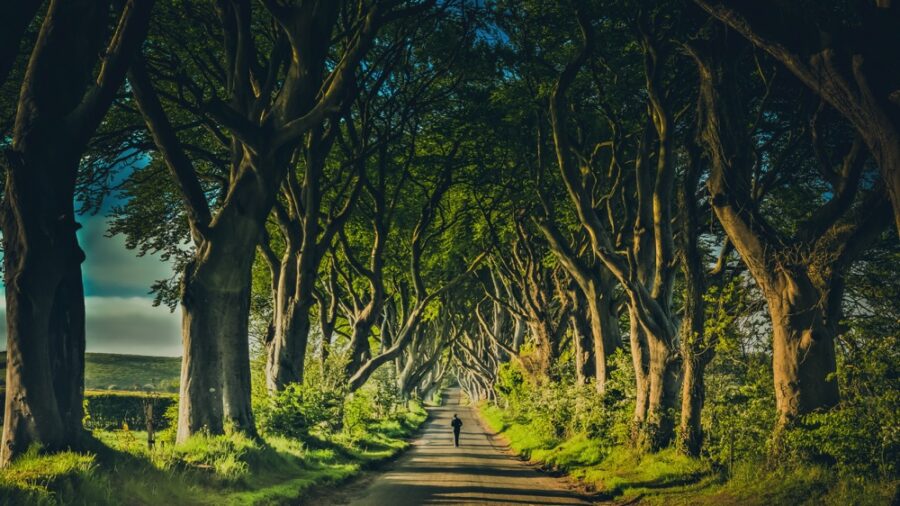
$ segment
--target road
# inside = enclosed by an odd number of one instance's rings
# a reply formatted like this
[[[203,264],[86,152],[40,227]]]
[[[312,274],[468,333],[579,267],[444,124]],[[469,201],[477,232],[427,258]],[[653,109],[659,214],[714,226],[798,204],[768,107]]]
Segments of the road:
[[[474,504],[555,505],[590,504],[575,492],[568,489],[564,481],[541,473],[505,452],[503,444],[494,436],[483,429],[472,408],[460,404],[460,393],[457,388],[447,391],[447,400],[443,407],[430,408],[430,418],[420,435],[403,455],[382,472],[356,485],[352,485],[337,497],[332,496],[333,504],[349,504],[353,506],[405,506],[439,504],[465,505]],[[463,422],[459,448],[454,447],[450,423],[453,413],[457,413]]]

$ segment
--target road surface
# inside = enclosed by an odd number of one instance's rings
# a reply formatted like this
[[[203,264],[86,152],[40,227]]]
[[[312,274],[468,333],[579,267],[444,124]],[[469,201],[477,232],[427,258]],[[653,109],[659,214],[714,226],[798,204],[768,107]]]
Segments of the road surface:
[[[430,418],[421,434],[403,456],[373,478],[350,486],[336,497],[332,497],[333,504],[349,504],[353,506],[410,506],[438,504],[452,505],[485,504],[524,505],[581,505],[590,504],[577,493],[569,489],[564,481],[541,473],[506,453],[502,443],[482,428],[472,408],[460,404],[460,394],[458,388],[447,391],[447,400],[443,407],[430,408]],[[454,447],[450,421],[454,413],[458,413],[463,422],[459,448]]]

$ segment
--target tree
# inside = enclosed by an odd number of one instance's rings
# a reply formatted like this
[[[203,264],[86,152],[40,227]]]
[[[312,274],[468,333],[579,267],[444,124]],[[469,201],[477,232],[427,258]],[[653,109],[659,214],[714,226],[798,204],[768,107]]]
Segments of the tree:
[[[643,55],[645,82],[648,98],[648,123],[637,146],[634,171],[636,177],[633,196],[626,193],[626,218],[633,210],[633,231],[626,255],[618,252],[594,205],[593,180],[589,162],[593,158],[578,151],[570,141],[567,125],[565,96],[581,68],[587,61],[594,44],[594,31],[585,9],[577,9],[578,25],[582,35],[582,47],[559,75],[550,98],[550,118],[558,165],[579,218],[590,238],[593,252],[618,281],[627,296],[631,326],[631,350],[635,366],[638,396],[635,413],[635,440],[639,445],[656,449],[666,445],[671,435],[673,425],[667,413],[674,400],[679,360],[675,351],[677,332],[672,314],[671,301],[675,269],[673,232],[671,226],[671,206],[675,168],[672,162],[671,112],[661,93],[661,49],[645,19],[636,20]],[[651,153],[650,128],[656,135],[655,170],[649,166]],[[576,167],[574,157],[586,165],[583,170]],[[614,137],[611,147],[613,158],[618,147]],[[631,224],[627,218],[622,226]]]
[[[793,4],[770,1],[755,2],[695,0],[700,7],[779,61],[801,81],[847,119],[857,131],[880,170],[893,206],[895,226],[900,233],[900,70],[900,45],[897,34],[900,29],[900,5],[889,1],[859,2],[851,5],[841,2],[822,2],[812,11]]]
[[[146,73],[137,64],[130,76],[135,97],[161,155],[181,190],[194,244],[193,257],[183,268],[180,296],[183,318],[183,355],[178,435],[179,442],[203,428],[218,434],[227,426],[253,434],[255,430],[250,404],[248,329],[251,268],[264,225],[302,139],[320,142],[326,120],[339,121],[334,115],[347,99],[347,85],[381,25],[423,5],[401,8],[395,3],[367,8],[362,2],[311,2],[291,3],[263,2],[265,9],[253,9],[248,0],[218,2],[215,13],[187,9],[187,20],[194,16],[200,25],[215,18],[224,46],[200,53],[212,55],[211,60],[198,56],[195,45],[208,43],[206,34],[189,27],[183,31],[182,11],[169,26],[162,26],[159,43],[147,57],[160,66]],[[210,204],[200,181],[201,174],[181,144],[159,96],[194,115],[198,123],[206,126],[229,154],[227,168],[221,168],[221,194]],[[336,41],[344,43],[331,67],[327,65],[341,15],[348,27]],[[191,77],[178,70],[184,61],[192,62],[198,71]],[[252,34],[266,26],[270,37],[260,43]],[[267,55],[266,61],[258,61],[259,52]],[[183,33],[200,37],[189,40]]]
[[[708,183],[712,207],[720,223],[765,297],[773,329],[773,365],[778,421],[777,430],[784,428],[800,415],[836,405],[839,398],[838,385],[833,375],[836,370],[834,340],[841,331],[842,308],[846,270],[888,224],[887,198],[880,186],[861,192],[866,154],[859,137],[847,147],[845,141],[837,144],[846,151],[837,168],[816,160],[814,167],[828,183],[831,198],[814,209],[789,234],[772,225],[753,198],[753,182],[764,169],[770,177],[781,169],[776,165],[758,167],[753,161],[754,144],[748,126],[747,113],[739,86],[737,66],[741,50],[719,32],[709,43],[695,45],[692,50],[700,76],[699,115],[701,119],[701,136],[711,167]],[[784,111],[776,109],[766,112],[777,119]]]
[[[6,175],[2,217],[8,331],[6,401],[0,461],[4,466],[35,443],[50,451],[78,445],[82,440],[85,330],[83,289],[80,263],[85,259],[76,237],[77,224],[73,200],[81,157],[124,80],[129,63],[146,36],[152,0],[131,0],[123,6],[114,29],[110,31],[111,2],[50,1],[23,77],[11,143],[2,162]],[[2,33],[16,53],[19,39],[41,3],[25,2],[7,20],[17,25]],[[5,80],[12,60],[4,53],[0,62],[0,75]]]

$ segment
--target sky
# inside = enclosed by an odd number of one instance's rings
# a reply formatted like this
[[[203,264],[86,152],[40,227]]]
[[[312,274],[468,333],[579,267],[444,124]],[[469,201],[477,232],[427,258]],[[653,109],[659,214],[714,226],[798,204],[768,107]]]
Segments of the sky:
[[[101,215],[80,217],[79,221],[83,227],[78,233],[80,245],[87,255],[82,266],[86,300],[86,347],[89,352],[168,356],[182,355],[180,328],[181,317],[178,309],[173,313],[166,307],[153,307],[149,288],[155,280],[172,277],[172,265],[152,256],[137,257],[135,252],[126,249],[124,236],[106,237],[106,217]],[[6,348],[5,298],[0,295],[0,319],[0,349]]]

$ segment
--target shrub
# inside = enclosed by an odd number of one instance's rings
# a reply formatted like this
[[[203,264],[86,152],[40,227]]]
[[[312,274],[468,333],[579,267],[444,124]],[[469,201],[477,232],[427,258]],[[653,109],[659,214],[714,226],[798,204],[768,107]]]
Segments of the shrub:
[[[260,425],[265,432],[296,438],[302,438],[308,435],[310,429],[317,427],[329,431],[334,429],[334,425],[340,418],[341,405],[343,401],[338,392],[314,388],[306,384],[290,384],[282,391],[274,395],[258,414]]]
[[[169,421],[165,417],[166,410],[173,405],[177,406],[177,397],[170,394],[152,394],[133,392],[118,392],[90,391],[85,394],[86,410],[85,422],[88,429],[101,429],[105,430],[119,428],[124,424],[128,424],[132,429],[143,429],[146,425],[145,408],[148,404],[152,406],[153,414],[153,424],[156,429],[162,429],[168,426]]]
[[[374,402],[373,389],[367,388],[363,388],[351,394],[347,397],[344,403],[343,416],[343,432],[352,440],[360,438],[364,435],[369,424],[374,421],[373,415],[374,411]]]
[[[177,437],[177,432],[179,408],[178,403],[174,402],[168,406],[163,414],[164,424],[164,429],[157,433],[157,441],[162,444],[174,445]]]

